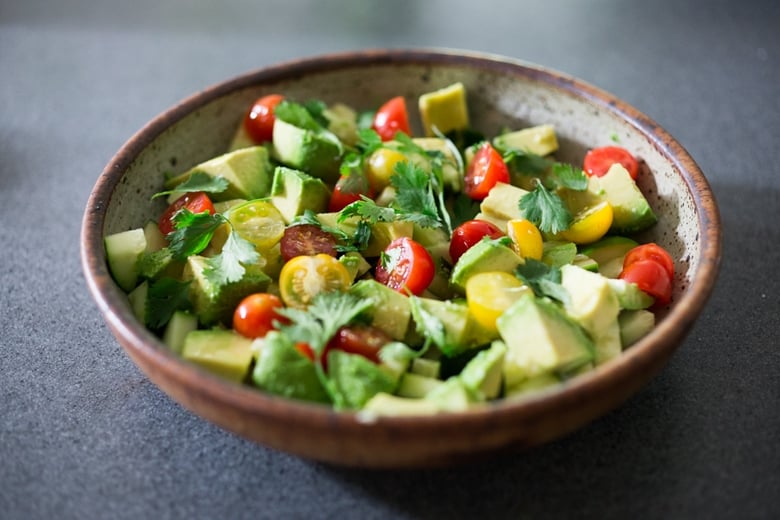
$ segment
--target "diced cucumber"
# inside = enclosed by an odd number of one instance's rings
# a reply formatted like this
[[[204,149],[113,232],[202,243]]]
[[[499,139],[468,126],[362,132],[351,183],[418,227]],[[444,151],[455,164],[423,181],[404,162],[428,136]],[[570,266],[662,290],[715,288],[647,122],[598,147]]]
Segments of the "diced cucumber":
[[[173,351],[177,353],[181,353],[184,346],[186,336],[191,332],[198,329],[198,321],[195,315],[185,311],[175,311],[165,328],[162,339],[165,344]]]
[[[109,268],[115,281],[125,292],[129,292],[136,287],[139,278],[138,263],[141,257],[146,250],[148,244],[142,227],[105,236],[104,240]]]

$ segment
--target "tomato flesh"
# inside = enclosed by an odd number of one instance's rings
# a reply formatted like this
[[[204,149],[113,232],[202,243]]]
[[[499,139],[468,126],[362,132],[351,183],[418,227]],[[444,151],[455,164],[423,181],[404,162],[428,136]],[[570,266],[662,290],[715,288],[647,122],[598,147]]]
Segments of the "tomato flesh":
[[[284,96],[277,94],[272,94],[257,99],[247,113],[244,119],[244,128],[254,142],[258,144],[272,140],[274,121],[275,123],[274,109],[280,102],[284,100]]]
[[[661,264],[653,260],[639,260],[632,263],[621,272],[619,278],[628,282],[634,283],[644,292],[655,298],[656,304],[665,305],[671,301],[672,287],[672,281],[665,267]]]
[[[508,168],[500,154],[494,149],[490,143],[486,142],[479,147],[472,160],[469,164],[464,179],[464,190],[467,196],[474,200],[483,200],[497,183],[510,183],[510,177]]]
[[[286,262],[297,256],[310,256],[320,254],[326,254],[333,257],[337,257],[336,244],[336,240],[334,236],[313,224],[302,224],[300,225],[290,226],[285,229],[280,242],[280,247],[282,258]]]
[[[453,231],[452,237],[449,248],[449,253],[453,263],[457,262],[462,255],[464,253],[484,237],[487,236],[493,239],[503,236],[504,234],[498,227],[490,222],[476,219],[464,222]]]
[[[285,323],[286,319],[275,312],[284,306],[282,302],[276,295],[265,293],[255,293],[244,298],[235,309],[233,317],[233,328],[240,334],[251,339],[264,337],[270,331],[275,329],[275,322]]]
[[[340,328],[326,346],[323,355],[323,364],[326,368],[327,356],[331,349],[341,350],[348,353],[361,355],[375,363],[380,363],[379,352],[383,346],[392,340],[383,330],[370,326],[345,326]]]
[[[175,230],[174,217],[181,209],[185,208],[193,213],[198,213],[207,212],[214,215],[215,211],[214,206],[207,194],[203,192],[193,192],[184,194],[170,205],[159,218],[158,225],[160,231],[163,235],[167,235]]]
[[[401,237],[391,242],[385,250],[380,261],[375,270],[375,280],[399,292],[410,292],[415,295],[420,295],[432,282],[435,272],[435,264],[429,252],[419,243],[408,237]]]
[[[330,198],[328,211],[333,212],[338,212],[348,205],[361,199],[361,196],[364,195],[370,198],[374,198],[374,194],[365,175],[357,174],[352,174],[348,175],[342,175],[335,185]]]
[[[674,262],[670,254],[663,248],[655,243],[646,243],[633,248],[625,255],[623,266],[624,269],[637,261],[646,260],[653,260],[659,263],[667,272],[670,278],[673,279],[675,270],[674,266]]]
[[[595,176],[600,177],[606,174],[612,165],[616,163],[620,163],[625,167],[632,179],[637,179],[639,168],[638,160],[628,151],[622,147],[614,146],[606,146],[592,149],[588,151],[584,159],[583,170],[590,176]]]
[[[391,99],[381,106],[375,115],[372,127],[384,142],[392,140],[398,131],[411,135],[405,99],[401,95]]]

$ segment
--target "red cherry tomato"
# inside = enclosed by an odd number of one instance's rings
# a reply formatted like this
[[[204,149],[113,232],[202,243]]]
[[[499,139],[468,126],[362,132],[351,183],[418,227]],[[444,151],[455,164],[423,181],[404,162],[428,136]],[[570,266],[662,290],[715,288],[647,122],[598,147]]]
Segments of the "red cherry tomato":
[[[272,94],[257,99],[247,113],[244,119],[244,128],[253,140],[257,143],[262,143],[272,140],[274,121],[275,121],[274,108],[285,98],[281,95],[277,94]]]
[[[375,270],[375,279],[381,283],[397,291],[404,293],[408,291],[416,295],[421,294],[432,282],[435,272],[435,264],[429,252],[419,243],[408,237],[401,237],[391,242],[383,253],[382,257]]]
[[[464,222],[453,231],[452,238],[450,243],[449,252],[453,264],[470,248],[486,236],[494,239],[505,235],[497,226],[489,222],[475,219]]]
[[[398,131],[411,135],[405,99],[400,96],[391,99],[381,106],[375,115],[372,127],[379,135],[383,141],[387,141],[392,140]]]
[[[215,214],[215,209],[213,204],[207,195],[203,192],[193,192],[184,194],[170,205],[162,214],[159,219],[158,224],[159,229],[163,235],[167,235],[176,229],[173,220],[174,215],[183,208],[185,208],[194,213],[208,212],[210,214]]]
[[[665,267],[657,261],[651,260],[639,260],[634,262],[624,269],[619,276],[619,278],[628,282],[637,284],[640,290],[655,298],[656,304],[665,305],[669,303],[671,299],[672,287],[672,281]]]
[[[349,175],[342,175],[335,185],[330,199],[328,211],[333,212],[341,211],[345,207],[355,201],[361,200],[361,194],[371,198],[375,197],[373,191],[370,187],[367,178],[363,175],[354,173]]]
[[[323,253],[335,257],[337,256],[336,245],[336,240],[333,235],[312,224],[302,224],[287,227],[280,241],[281,256],[285,262],[297,256],[311,256]]]
[[[326,346],[323,355],[323,365],[326,367],[327,356],[330,350],[334,349],[341,350],[348,353],[360,355],[376,363],[380,363],[379,354],[379,350],[386,344],[393,340],[382,330],[372,326],[345,326],[340,328]]]
[[[636,179],[639,171],[639,165],[637,159],[629,152],[623,148],[616,146],[607,146],[588,150],[584,160],[583,168],[587,175],[600,177],[606,174],[612,165],[616,163],[620,163],[626,168],[632,179]]]
[[[486,142],[479,147],[472,160],[469,164],[464,178],[466,195],[475,200],[481,200],[485,198],[489,192],[498,182],[509,183],[510,181],[509,171],[501,155],[492,147],[490,143]]]
[[[663,266],[669,275],[670,279],[674,279],[674,262],[671,256],[666,250],[654,243],[646,243],[638,246],[630,250],[625,256],[623,266],[624,269],[635,262],[643,260],[654,260]]]
[[[295,349],[304,356],[308,358],[309,360],[314,361],[315,359],[315,354],[313,350],[309,344],[304,342],[300,342],[295,344]]]
[[[272,294],[264,293],[255,293],[244,298],[235,309],[233,317],[233,328],[240,334],[251,339],[264,337],[267,333],[275,328],[274,321],[285,323],[286,319],[278,314],[277,309],[283,308],[283,303],[278,297]]]

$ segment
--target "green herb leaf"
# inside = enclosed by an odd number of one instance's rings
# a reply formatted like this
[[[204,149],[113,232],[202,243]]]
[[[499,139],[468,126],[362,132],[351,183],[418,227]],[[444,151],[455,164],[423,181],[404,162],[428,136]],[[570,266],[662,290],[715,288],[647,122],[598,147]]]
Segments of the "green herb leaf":
[[[189,296],[189,289],[190,281],[180,281],[169,277],[165,277],[155,281],[150,281],[148,288],[144,323],[151,329],[156,330],[161,328],[169,322],[174,312],[178,310],[184,310],[189,309],[190,305]]]
[[[376,112],[377,111],[368,110],[370,111],[364,111],[359,113],[357,119],[357,125],[360,130],[372,128]]]
[[[390,179],[391,184],[396,190],[396,195],[392,206],[398,214],[398,218],[415,223],[423,227],[446,227],[439,211],[431,176],[422,169],[408,161],[403,161],[396,164],[394,172]]]
[[[196,192],[219,193],[225,191],[228,187],[228,182],[223,176],[213,176],[201,171],[195,171],[183,182],[171,190],[159,192],[153,195],[152,199],[168,195],[172,193],[187,193]]]
[[[452,207],[452,224],[453,228],[456,228],[463,223],[474,218],[480,212],[480,202],[474,200],[462,193],[459,193],[454,199]]]
[[[447,344],[446,331],[443,322],[436,316],[428,311],[422,306],[418,297],[411,295],[409,300],[417,331],[421,335],[432,342],[440,348],[446,348]]]
[[[550,167],[554,163],[551,160],[539,155],[517,148],[503,148],[498,150],[506,163],[513,172],[530,176],[539,176],[544,174]]]
[[[324,128],[328,128],[330,122],[325,113],[327,106],[324,102],[320,100],[313,99],[306,101],[303,105],[304,107],[318,124]]]
[[[323,127],[312,114],[304,105],[287,100],[282,100],[274,109],[274,114],[276,118],[299,128],[310,130],[316,132],[322,131]]]
[[[203,251],[208,245],[214,233],[227,220],[220,214],[209,214],[208,212],[194,213],[183,207],[173,217],[175,230],[168,235],[170,241],[169,247],[175,259],[180,260]]]
[[[567,229],[570,225],[573,218],[561,199],[556,193],[547,190],[541,182],[537,182],[536,187],[530,192],[521,197],[519,204],[519,208],[525,218],[532,222],[543,232],[555,234]]]
[[[535,295],[540,297],[546,296],[554,299],[566,304],[570,298],[568,291],[561,284],[561,272],[559,267],[552,267],[542,262],[530,258],[526,258],[524,263],[517,266],[515,270],[516,276],[532,289]]]
[[[252,243],[243,238],[237,233],[231,230],[220,254],[210,258],[207,261],[207,266],[204,270],[204,276],[211,282],[220,287],[240,280],[244,275],[246,270],[244,266],[255,263],[261,258],[259,254]]]
[[[552,167],[552,174],[549,180],[553,185],[552,187],[562,187],[577,191],[582,191],[586,189],[588,185],[588,181],[587,177],[582,169],[573,167],[573,165],[564,163],[554,163]]]
[[[364,156],[370,154],[382,147],[384,144],[381,138],[377,132],[369,127],[358,131],[358,140],[356,147],[363,152]]]
[[[370,198],[365,196],[361,196],[361,200],[353,202],[348,205],[339,212],[337,221],[342,222],[351,217],[357,217],[362,220],[364,220],[371,224],[375,224],[378,222],[393,222],[396,218],[396,213],[393,208],[380,206]]]

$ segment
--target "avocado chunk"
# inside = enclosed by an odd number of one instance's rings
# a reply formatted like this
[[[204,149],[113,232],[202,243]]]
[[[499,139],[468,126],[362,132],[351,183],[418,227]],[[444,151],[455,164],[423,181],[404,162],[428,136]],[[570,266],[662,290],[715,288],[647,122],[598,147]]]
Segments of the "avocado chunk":
[[[447,412],[458,412],[467,410],[477,401],[471,393],[460,377],[454,376],[449,378],[426,395],[423,400],[434,402],[439,410]]]
[[[577,246],[572,242],[548,241],[543,243],[543,250],[542,261],[546,264],[552,267],[561,267],[565,265],[574,263],[577,253]]]
[[[233,151],[244,148],[256,146],[257,144],[247,131],[242,118],[242,120],[236,129],[228,147],[228,151]]]
[[[350,107],[341,103],[336,103],[325,108],[323,114],[328,121],[328,130],[334,134],[344,145],[353,146],[359,141],[358,130],[357,113]]]
[[[433,390],[444,383],[436,378],[408,372],[401,376],[396,394],[401,397],[416,398],[423,398]]]
[[[197,165],[188,171],[167,180],[165,184],[166,189],[173,189],[186,180],[195,172],[201,172],[213,177],[222,177],[227,181],[228,187],[224,192],[208,194],[213,201],[225,201],[238,198],[247,199],[252,199],[264,197],[268,195],[271,183],[272,167],[268,151],[264,146],[253,146],[235,150],[211,159]]]
[[[273,128],[273,146],[276,158],[285,165],[291,168],[302,170],[329,183],[335,183],[339,177],[339,170],[343,148],[337,137],[329,132],[316,132],[312,130],[298,127],[277,118]]]
[[[396,340],[403,340],[407,331],[411,317],[411,310],[409,298],[403,294],[388,287],[372,279],[358,281],[348,291],[361,298],[372,301],[369,313],[371,325],[380,329]]]
[[[489,348],[481,351],[465,366],[459,377],[468,389],[482,400],[487,400],[497,398],[501,391],[504,361],[507,350],[505,343],[499,340],[493,341]]]
[[[598,263],[598,272],[604,276],[611,278],[617,278],[622,270],[625,255],[633,248],[637,246],[637,242],[629,238],[620,236],[609,236],[585,247],[581,251],[581,253],[588,256]]]
[[[352,354],[338,350],[332,350],[328,355],[328,374],[343,407],[350,409],[360,409],[371,397],[381,392],[390,393],[394,392],[398,382],[396,377],[382,366],[377,364],[358,354]]]
[[[207,258],[197,255],[189,256],[182,276],[184,280],[191,280],[190,287],[190,300],[200,323],[206,326],[217,324],[230,324],[234,310],[243,298],[255,292],[264,292],[271,280],[261,269],[259,265],[247,266],[245,274],[239,281],[226,284],[220,287],[209,281],[204,272],[207,266]]]
[[[481,325],[470,314],[467,303],[463,300],[439,300],[421,297],[410,298],[412,315],[419,328],[429,329],[436,324],[441,324],[441,333],[432,339],[443,353],[447,356],[453,356],[488,343],[497,338],[497,334]]]
[[[550,300],[536,297],[529,292],[522,296],[497,319],[497,326],[501,337],[507,347],[504,365],[504,376],[507,389],[526,379],[549,372],[565,373],[592,361],[595,348],[591,340],[575,321],[568,317],[563,310]]]
[[[436,134],[434,128],[443,135],[453,130],[467,129],[469,125],[469,119],[465,88],[462,83],[458,82],[438,90],[421,95],[418,101],[418,105],[425,135],[432,136]]]
[[[367,247],[360,253],[366,258],[370,258],[379,256],[393,240],[402,237],[412,237],[414,229],[413,222],[396,220],[391,222],[384,222],[380,221],[370,225],[371,235]],[[338,221],[339,212],[326,212],[315,215],[319,222],[324,226],[340,229],[349,235],[353,235],[357,228],[358,217],[351,217],[341,222]]]
[[[252,375],[252,381],[259,388],[273,394],[294,399],[326,403],[330,402],[330,397],[318,377],[314,363],[298,351],[286,337],[276,331],[271,331],[261,340],[256,340],[261,343]]]
[[[546,124],[527,128],[503,134],[498,136],[493,139],[493,145],[500,150],[516,149],[521,150],[542,156],[548,155],[557,151],[559,146],[553,125]]]
[[[195,363],[216,374],[236,382],[242,382],[247,375],[253,358],[252,349],[252,340],[244,337],[231,330],[214,329],[212,330],[193,330],[185,336],[181,352],[183,358]]]
[[[271,191],[271,201],[281,214],[287,224],[291,223],[296,216],[303,214],[305,209],[309,209],[316,213],[324,211],[327,207],[330,197],[330,190],[322,180],[314,177],[302,171],[280,166],[275,169]]]
[[[640,309],[634,310],[625,310],[620,313],[618,317],[618,321],[620,329],[620,338],[623,348],[629,347],[650,332],[655,327],[655,316],[651,311]]]
[[[198,328],[198,322],[197,318],[194,314],[184,311],[178,311],[174,312],[169,321],[166,325],[163,333],[162,340],[172,351],[181,354],[187,335]]]
[[[561,380],[553,373],[544,373],[525,380],[521,381],[512,387],[507,389],[505,393],[505,399],[510,399],[522,397],[534,392],[560,384]]]
[[[398,379],[407,371],[411,363],[416,357],[419,354],[404,343],[397,341],[393,341],[384,345],[379,351],[378,356],[383,366]]]
[[[620,279],[608,279],[608,283],[617,297],[621,309],[636,310],[648,308],[655,302],[654,298],[640,289],[637,284],[628,282]]]
[[[137,286],[139,278],[139,262],[147,247],[146,237],[142,227],[130,230],[116,233],[104,237],[104,242],[109,269],[115,281],[123,291],[129,292]]]
[[[417,357],[411,362],[410,372],[416,374],[432,378],[439,378],[441,371],[441,363],[439,360]]]
[[[440,411],[439,407],[437,403],[421,399],[400,397],[387,393],[378,393],[371,398],[363,407],[363,412],[369,416],[407,416],[434,415]]]
[[[626,169],[620,163],[614,163],[603,177],[590,177],[587,190],[592,195],[596,196],[599,201],[608,201],[613,209],[613,222],[610,230],[618,234],[632,234],[646,229],[657,223],[657,218],[646,199]]]
[[[512,273],[517,266],[524,262],[522,258],[506,243],[510,240],[505,238],[495,240],[484,238],[470,248],[461,256],[453,267],[450,280],[452,286],[461,293],[465,292],[466,283],[470,277],[477,273],[498,271]]]
[[[415,138],[411,141],[427,152],[434,152],[442,155],[442,178],[444,186],[455,192],[460,192],[463,188],[463,176],[460,157],[456,157],[455,153],[459,153],[457,149],[453,149],[446,139],[437,137],[427,137],[423,138]],[[427,153],[424,157],[417,159],[413,158],[412,161],[430,172],[431,160]]]
[[[499,226],[502,231],[506,232],[506,222],[510,220],[524,218],[519,208],[519,200],[529,192],[511,184],[498,182],[489,192],[488,195],[480,204],[480,212],[485,215],[493,219],[503,221],[503,226]]]

